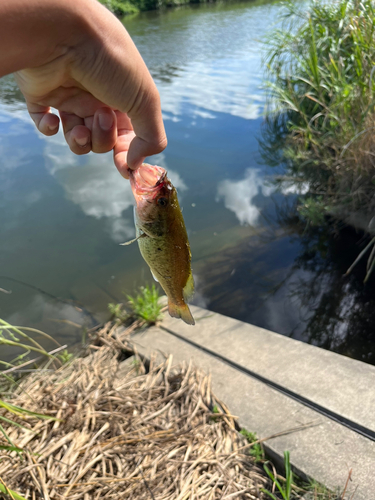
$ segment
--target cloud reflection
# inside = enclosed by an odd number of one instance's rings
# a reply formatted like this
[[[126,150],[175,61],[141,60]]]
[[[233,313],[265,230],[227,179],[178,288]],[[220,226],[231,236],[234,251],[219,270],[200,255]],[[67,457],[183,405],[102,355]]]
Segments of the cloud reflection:
[[[133,210],[127,210],[135,204],[129,181],[123,180],[113,164],[112,153],[100,155],[96,154],[91,154],[81,157],[74,155],[69,149],[61,133],[47,139],[45,143],[44,153],[46,161],[46,167],[50,174],[54,176],[65,191],[66,198],[79,206],[86,215],[98,219],[106,219],[105,226],[114,241],[118,243],[132,237],[135,233],[133,218]],[[187,189],[184,182],[178,173],[169,170],[168,174],[177,189],[181,192]],[[165,156],[160,154],[152,159],[157,164],[166,168]]]
[[[194,289],[194,294],[192,300],[192,304],[202,308],[207,308],[209,304],[209,298],[205,297],[202,290],[202,286],[204,282],[198,274],[193,269]]]
[[[19,135],[20,131],[25,133],[25,131],[29,132],[31,128],[37,134],[36,128],[31,119],[27,110],[25,102],[19,102],[9,103],[3,102],[0,98],[0,123],[5,123],[9,124],[7,129],[2,130],[2,136],[5,132],[7,136],[8,135]]]
[[[225,61],[196,61],[189,64],[182,70],[178,71],[178,78],[174,78],[169,82],[158,81],[158,88],[160,93],[164,118],[169,119],[184,114],[183,107],[186,101],[198,108],[192,111],[194,115],[212,119],[216,116],[209,112],[226,113],[247,119],[256,119],[260,116],[264,103],[264,98],[254,86],[253,77],[249,77],[250,67],[248,61],[237,61],[229,71]]]
[[[15,146],[15,142],[14,137],[18,138],[20,135],[27,134],[35,130],[35,128],[31,121],[30,117],[25,109],[13,110],[7,105],[0,102],[0,174],[20,167],[28,160],[29,154],[26,148],[18,146],[20,145]]]
[[[24,318],[37,323],[52,319],[56,320],[58,319],[67,320],[75,324],[82,325],[84,318],[83,312],[73,305],[62,303],[53,302],[40,294],[36,294],[27,306],[9,316],[7,320],[10,324],[19,325],[24,324]]]
[[[309,192],[310,186],[310,184],[306,182],[295,183],[291,182],[283,182],[281,186],[280,191],[285,195],[294,194],[303,195]]]
[[[247,169],[243,180],[236,181],[226,180],[222,181],[218,184],[216,201],[224,200],[225,207],[234,212],[241,225],[255,225],[259,217],[259,209],[254,203],[254,199],[260,192],[264,196],[268,196],[274,191],[273,187],[263,185],[265,180],[261,177],[259,169]]]

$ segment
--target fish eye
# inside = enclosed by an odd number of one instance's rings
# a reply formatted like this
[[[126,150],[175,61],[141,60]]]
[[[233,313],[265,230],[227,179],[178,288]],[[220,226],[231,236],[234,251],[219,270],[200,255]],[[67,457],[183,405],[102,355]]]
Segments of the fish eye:
[[[166,206],[168,203],[168,199],[164,197],[160,197],[157,201],[157,204],[160,206]]]

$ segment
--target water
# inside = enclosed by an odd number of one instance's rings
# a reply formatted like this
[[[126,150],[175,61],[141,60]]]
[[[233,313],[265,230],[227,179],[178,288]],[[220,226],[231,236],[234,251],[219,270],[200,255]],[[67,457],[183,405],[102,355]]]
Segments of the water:
[[[363,287],[363,265],[348,279],[342,276],[364,243],[353,231],[345,229],[335,239],[324,228],[304,234],[293,215],[294,193],[276,193],[267,179],[274,171],[262,161],[257,140],[261,138],[264,95],[262,89],[261,42],[276,20],[281,7],[276,3],[257,2],[189,6],[160,13],[152,12],[126,19],[125,23],[154,77],[160,92],[169,145],[166,151],[151,160],[166,168],[178,189],[193,254],[193,267],[196,283],[195,303],[221,313],[375,364],[373,279]],[[133,237],[132,195],[128,183],[121,179],[113,165],[111,154],[75,157],[65,144],[62,135],[47,139],[37,133],[27,114],[21,97],[10,77],[0,82],[0,288],[12,293],[0,292],[0,317],[14,324],[32,326],[49,332],[60,342],[70,344],[81,341],[82,325],[89,326],[108,317],[107,302],[121,302],[140,285],[153,280],[140,255],[137,246],[123,247],[118,244]]]

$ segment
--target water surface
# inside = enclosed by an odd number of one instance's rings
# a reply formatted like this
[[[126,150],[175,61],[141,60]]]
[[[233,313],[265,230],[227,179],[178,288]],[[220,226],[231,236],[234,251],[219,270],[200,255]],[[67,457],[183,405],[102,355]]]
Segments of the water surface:
[[[193,254],[193,267],[197,288],[195,303],[213,310],[375,364],[373,279],[363,288],[363,268],[344,280],[343,275],[363,244],[358,235],[347,229],[334,238],[321,228],[307,236],[293,220],[293,193],[277,193],[267,179],[274,171],[262,161],[258,145],[265,100],[262,85],[261,45],[266,33],[276,21],[281,8],[278,3],[247,2],[190,6],[126,18],[125,24],[149,67],[160,92],[169,145],[166,151],[151,160],[167,169],[178,190]],[[22,98],[10,78],[4,78],[0,85],[0,288],[12,293],[0,293],[0,316],[14,324],[34,326],[53,334],[60,342],[71,344],[81,339],[80,325],[89,326],[108,317],[107,303],[124,301],[124,295],[153,280],[135,245],[125,248],[118,244],[134,237],[132,209],[133,201],[129,185],[114,168],[111,154],[77,157],[71,153],[61,135],[47,139],[37,133],[26,112]]]

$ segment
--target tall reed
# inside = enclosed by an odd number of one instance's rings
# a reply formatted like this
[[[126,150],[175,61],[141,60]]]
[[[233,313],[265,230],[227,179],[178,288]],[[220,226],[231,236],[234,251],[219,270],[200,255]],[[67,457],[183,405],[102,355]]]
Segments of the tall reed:
[[[286,165],[285,175],[278,180],[308,186],[308,204],[301,203],[304,217],[311,222],[314,216],[317,222],[321,222],[321,216],[328,214],[338,217],[350,211],[358,211],[371,215],[375,208],[375,118],[374,105],[375,75],[375,10],[373,1],[343,0],[328,2],[317,0],[306,8],[306,4],[299,8],[289,2],[282,25],[270,35],[266,42],[267,52],[266,60],[269,95],[269,109],[262,146],[264,154],[269,154],[273,146],[279,147],[278,156]]]

